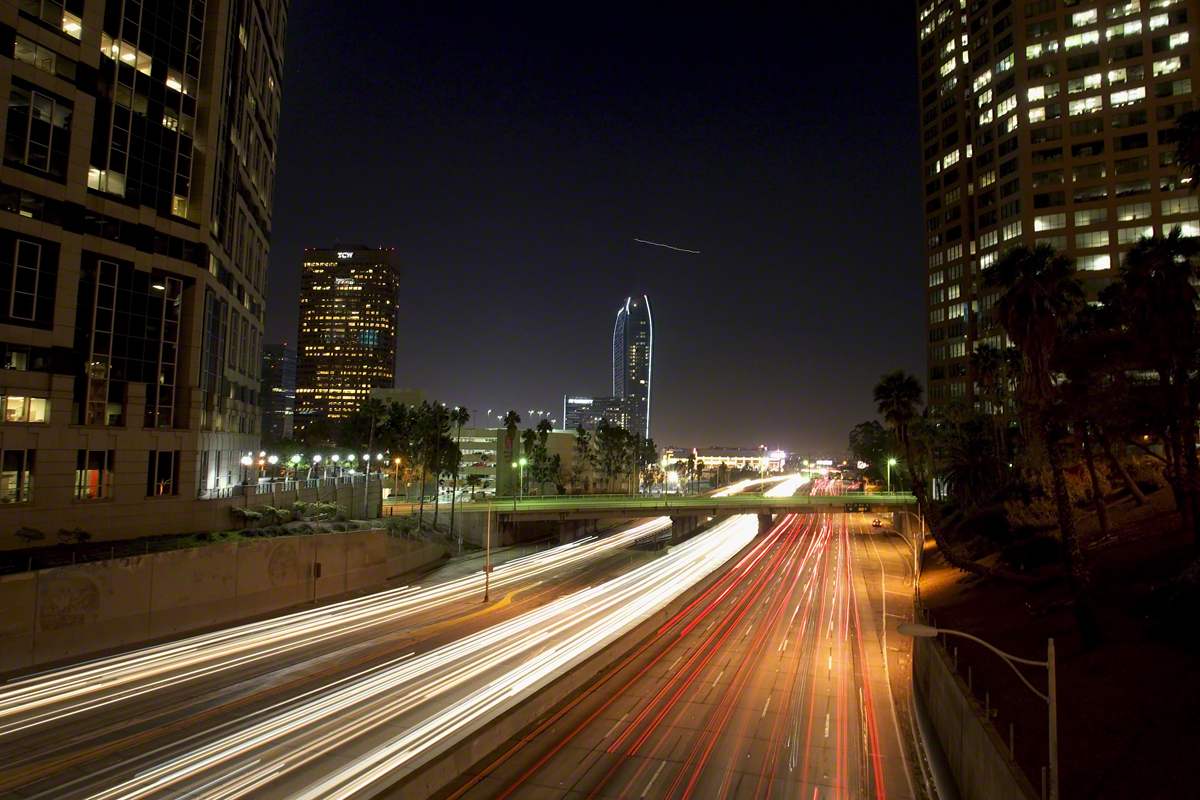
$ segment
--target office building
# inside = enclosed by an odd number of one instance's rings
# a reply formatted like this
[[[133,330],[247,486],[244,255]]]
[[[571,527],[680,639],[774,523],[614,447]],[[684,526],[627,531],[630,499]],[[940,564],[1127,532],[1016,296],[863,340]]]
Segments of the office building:
[[[259,400],[262,413],[262,434],[276,439],[292,437],[296,382],[296,351],[285,344],[264,345],[262,349],[261,386]]]
[[[297,361],[297,392],[295,426],[298,432],[314,418],[336,419],[358,410],[373,388],[394,389],[397,321],[400,272],[394,249],[378,249],[347,245],[332,249],[309,249],[305,251],[301,284]]]
[[[286,12],[286,0],[241,3],[168,0],[151,3],[28,0],[0,9],[0,28],[13,44],[0,61],[0,90],[7,98],[4,159],[0,169],[0,326],[2,417],[0,424],[0,498],[5,532],[28,526],[48,534],[78,528],[99,538],[205,527],[211,498],[242,478],[240,458],[258,448],[260,357]]]
[[[650,420],[653,332],[651,309],[647,296],[627,298],[617,315],[613,335],[613,396],[622,400],[627,422],[626,427],[644,438],[650,438]]]
[[[567,431],[575,431],[582,427],[585,431],[594,431],[602,420],[613,426],[629,428],[625,402],[621,398],[611,397],[585,397],[564,395],[563,417],[564,421],[563,429]]]
[[[928,401],[934,405],[957,401],[979,404],[969,359],[977,344],[1006,345],[993,311],[998,293],[980,291],[981,273],[1011,245],[1047,243],[1071,256],[1090,299],[1112,281],[1126,253],[1142,236],[1165,235],[1177,228],[1190,235],[1200,233],[1197,199],[1177,174],[1173,121],[1195,105],[1191,57],[1197,55],[1194,37],[1199,0],[1128,0],[1124,2],[973,0],[927,0],[915,5],[919,47],[921,138],[925,208],[928,364]]]

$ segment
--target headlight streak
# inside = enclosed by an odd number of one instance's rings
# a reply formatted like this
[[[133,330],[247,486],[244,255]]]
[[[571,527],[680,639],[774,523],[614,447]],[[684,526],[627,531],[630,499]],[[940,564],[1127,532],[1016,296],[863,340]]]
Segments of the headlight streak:
[[[403,587],[332,605],[220,631],[11,681],[0,692],[0,721],[0,737],[107,706],[309,646],[328,637],[341,636],[469,598],[482,589],[482,572],[429,587]],[[603,539],[590,537],[548,551],[509,561],[493,569],[491,584],[495,589],[504,589],[542,574],[570,567],[610,551],[624,548],[637,539],[669,527],[670,518],[664,517],[642,523]]]
[[[756,519],[741,517],[722,523],[649,564],[606,583],[569,595],[541,608],[332,692],[327,692],[182,755],[93,796],[96,800],[146,798],[170,786],[177,790],[196,780],[211,781],[211,766],[245,758],[261,758],[261,763],[243,772],[229,785],[197,795],[212,800],[230,800],[261,789],[268,777],[290,772],[345,745],[348,739],[391,722],[441,695],[450,701],[295,796],[303,798],[347,797],[396,770],[411,770],[529,695],[556,675],[570,669],[653,614],[684,589],[721,565],[756,537]],[[525,654],[543,647],[532,659]],[[277,760],[286,756],[285,767]]]

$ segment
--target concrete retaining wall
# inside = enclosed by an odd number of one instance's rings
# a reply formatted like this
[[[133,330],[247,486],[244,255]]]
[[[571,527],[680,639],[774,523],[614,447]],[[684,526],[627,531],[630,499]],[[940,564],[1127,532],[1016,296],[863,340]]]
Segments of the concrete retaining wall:
[[[322,598],[383,583],[389,576],[430,564],[446,555],[443,547],[388,537],[383,529],[233,542],[35,571],[0,577],[0,674],[225,624]]]
[[[923,701],[963,800],[1036,800],[1038,795],[1019,767],[1011,760],[1006,746],[994,729],[985,719],[985,710],[971,695],[965,682],[954,670],[951,661],[939,644],[934,639],[918,638],[914,640],[913,669],[914,690]]]

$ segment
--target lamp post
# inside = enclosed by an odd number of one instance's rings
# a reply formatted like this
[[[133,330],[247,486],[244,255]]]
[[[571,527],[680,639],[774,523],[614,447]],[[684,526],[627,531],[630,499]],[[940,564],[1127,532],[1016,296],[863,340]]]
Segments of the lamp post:
[[[334,478],[336,482],[338,475],[338,466],[340,459],[340,455],[335,454],[330,457],[334,465],[334,471],[335,473]]]
[[[527,463],[527,459],[523,457],[519,459],[519,461],[513,463],[513,468],[519,468],[519,496],[523,501],[523,471],[524,467]],[[517,495],[514,495],[514,512],[516,507],[516,501]]]
[[[903,623],[897,626],[897,632],[902,635],[920,638],[935,638],[939,633],[962,637],[982,645],[1002,658],[1013,670],[1024,684],[1048,706],[1049,772],[1049,800],[1059,800],[1059,774],[1057,736],[1057,707],[1056,662],[1054,639],[1048,638],[1046,662],[1020,658],[1000,650],[987,642],[972,635],[964,632],[939,628],[918,623]],[[1044,694],[1035,688],[1018,668],[1016,664],[1021,664],[1046,668],[1048,673],[1048,689]]]
[[[294,454],[290,460],[292,467],[292,481],[298,481],[298,468],[302,458],[301,454]]]
[[[491,569],[490,558],[490,541],[491,519],[491,500],[488,501],[486,545],[485,546],[485,592],[484,603],[489,602],[490,576]]]
[[[897,462],[895,458],[889,458],[887,462],[887,490],[890,495],[890,473],[891,467],[896,465]]]

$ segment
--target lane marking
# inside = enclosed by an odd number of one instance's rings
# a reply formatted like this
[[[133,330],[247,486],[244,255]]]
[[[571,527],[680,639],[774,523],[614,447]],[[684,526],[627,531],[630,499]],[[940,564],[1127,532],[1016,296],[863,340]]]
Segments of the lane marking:
[[[764,707],[762,714],[760,715],[760,719],[765,717],[765,713],[766,715],[771,700],[771,696],[768,696],[767,700]]]
[[[646,797],[657,778],[665,766],[667,762],[663,760],[660,765],[643,791],[640,796],[643,798]]]
[[[825,721],[824,732],[825,738],[828,738],[829,734],[830,718],[830,714],[828,711],[825,716]]]
[[[628,711],[616,722],[602,738],[602,741],[612,735],[612,734],[616,729],[628,716]]]

